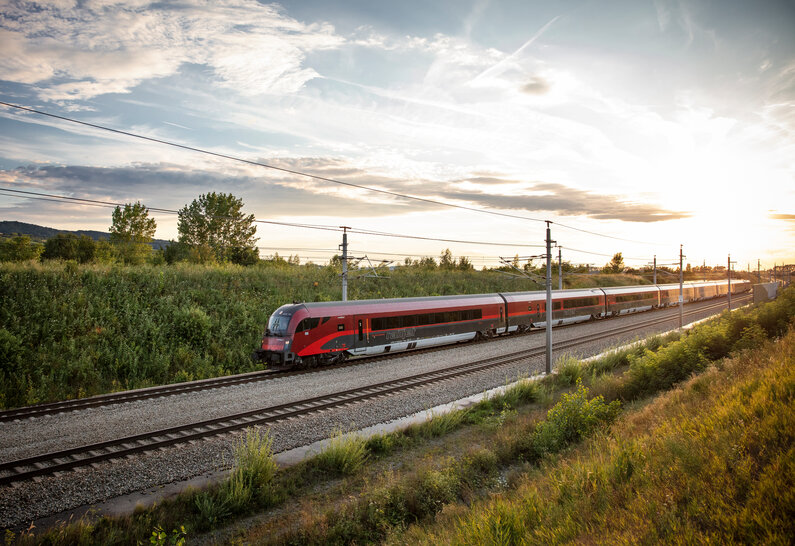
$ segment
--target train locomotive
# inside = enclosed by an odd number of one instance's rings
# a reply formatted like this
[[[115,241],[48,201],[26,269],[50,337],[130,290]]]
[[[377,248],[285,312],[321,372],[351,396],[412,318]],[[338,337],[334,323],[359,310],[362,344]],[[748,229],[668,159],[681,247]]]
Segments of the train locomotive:
[[[304,303],[284,304],[271,315],[260,347],[253,357],[271,366],[312,367],[339,363],[351,356],[381,354],[456,343],[524,331],[534,327],[545,327],[547,318],[545,290],[488,294]],[[679,284],[600,288],[556,290],[552,293],[551,322],[555,325],[597,319],[679,304]],[[728,280],[683,284],[683,301],[688,302],[723,296],[728,293]],[[732,295],[750,291],[749,281],[738,280],[731,283]]]

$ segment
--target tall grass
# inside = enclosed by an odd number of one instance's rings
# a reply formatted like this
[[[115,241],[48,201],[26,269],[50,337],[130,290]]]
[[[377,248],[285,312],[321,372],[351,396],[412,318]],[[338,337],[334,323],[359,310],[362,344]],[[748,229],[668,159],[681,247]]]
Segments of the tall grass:
[[[481,503],[470,511],[401,537],[401,541],[425,544],[451,543],[455,544],[662,543],[702,543],[789,544],[795,534],[795,412],[795,367],[791,366],[795,347],[795,329],[780,343],[756,354],[746,353],[691,379],[642,409],[619,420],[608,435],[599,435],[567,461],[550,461],[537,473],[528,475],[518,490]]]
[[[366,441],[355,433],[346,434],[341,431],[337,431],[332,436],[323,450],[313,458],[315,466],[323,472],[334,474],[351,474],[355,472],[365,463],[368,456]]]
[[[335,510],[307,515],[299,527],[290,530],[278,540],[289,544],[366,543],[382,540],[391,530],[404,528],[413,523],[427,521],[433,518],[451,503],[468,496],[473,489],[494,486],[501,461],[500,455],[487,447],[471,448],[459,457],[437,467],[421,466],[406,479],[389,482],[369,492],[357,500]],[[567,395],[549,411],[547,419],[537,425],[523,424],[514,445],[509,448],[515,456],[523,453],[537,462],[548,455],[562,450],[609,423],[617,414],[619,403],[606,404],[600,397],[589,398],[586,387],[579,384],[576,392]],[[519,388],[505,398],[497,397],[504,405],[507,399],[519,399],[530,395],[531,389]]]

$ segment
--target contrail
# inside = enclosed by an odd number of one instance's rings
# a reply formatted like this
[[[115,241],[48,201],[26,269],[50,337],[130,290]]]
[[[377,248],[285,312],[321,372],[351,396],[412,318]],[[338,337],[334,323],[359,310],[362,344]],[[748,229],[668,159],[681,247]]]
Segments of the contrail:
[[[560,18],[560,16],[556,16],[542,27],[528,40],[519,48],[509,56],[503,59],[496,64],[482,72],[469,82],[471,84],[487,76],[498,72],[504,69],[504,65],[518,56],[544,33],[553,24]]]

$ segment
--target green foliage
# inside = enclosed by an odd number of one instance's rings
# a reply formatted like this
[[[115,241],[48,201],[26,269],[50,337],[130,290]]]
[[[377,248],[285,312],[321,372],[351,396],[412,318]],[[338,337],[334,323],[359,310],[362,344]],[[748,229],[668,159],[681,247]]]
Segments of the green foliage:
[[[568,386],[573,385],[582,379],[584,371],[582,363],[577,359],[570,355],[565,355],[560,357],[555,364],[556,380],[560,386]]]
[[[243,203],[241,199],[229,194],[211,192],[202,195],[188,206],[183,207],[179,212],[178,229],[181,243],[191,246],[191,260],[198,263],[209,263],[212,257],[215,261],[222,262],[228,261],[243,265],[250,265],[257,262],[258,252],[255,246],[257,240],[255,236],[254,215],[244,215],[242,211]]]
[[[82,263],[91,263],[94,259],[96,247],[94,240],[86,235],[78,235],[71,233],[59,233],[47,240],[44,245],[44,249],[41,255],[41,259],[50,259],[73,260]]]
[[[125,204],[123,208],[116,206],[112,214],[112,224],[110,228],[110,241],[117,250],[119,256],[124,263],[131,264],[141,263],[147,259],[153,250],[148,244],[152,241],[156,230],[156,221],[148,216],[149,211],[140,201],[133,204]]]
[[[32,242],[29,236],[16,236],[9,238],[4,238],[0,239],[0,262],[21,262],[36,259],[40,256],[44,249],[42,244]]]
[[[576,392],[563,394],[562,400],[549,410],[546,420],[538,424],[532,438],[532,448],[535,455],[539,457],[558,452],[565,447],[580,440],[589,435],[596,429],[613,421],[620,411],[620,403],[616,401],[606,404],[600,395],[589,400],[587,390],[578,378]]]
[[[116,206],[112,214],[112,224],[109,230],[111,242],[115,244],[129,242],[148,243],[152,241],[156,230],[156,222],[153,218],[149,218],[149,210],[140,201],[133,204],[125,204],[123,208]]]
[[[795,335],[794,330],[777,346],[768,345],[763,353],[744,352],[741,357],[724,362],[720,369],[713,367],[670,395],[661,396],[631,418],[612,426],[611,434],[596,437],[587,448],[563,461],[551,461],[542,471],[524,480],[517,490],[474,507],[449,525],[428,527],[406,537],[406,542],[425,544],[451,543],[460,544],[663,543],[788,544],[795,533],[795,424],[791,407],[795,398],[795,369],[791,364]]]
[[[365,440],[355,434],[344,434],[339,430],[330,439],[327,446],[313,459],[315,466],[323,472],[334,474],[351,474],[358,470],[367,460],[368,454]]]
[[[429,439],[442,436],[451,432],[459,427],[465,419],[467,412],[466,410],[457,410],[434,415],[429,419],[421,423],[411,425],[404,430],[404,434],[409,437],[417,437]]]
[[[170,537],[168,534],[162,527],[157,526],[152,532],[149,542],[154,545],[159,546],[173,545],[174,546],[183,546],[185,543],[187,534],[183,525],[178,529],[173,529]]]
[[[229,482],[238,482],[250,492],[252,498],[262,504],[270,502],[270,487],[278,468],[273,456],[272,441],[267,432],[254,429],[247,429],[245,438],[241,439],[235,446],[235,461]]]
[[[439,261],[439,266],[441,269],[450,270],[455,268],[455,261],[449,248],[444,250],[440,256]]]
[[[198,493],[194,498],[194,505],[197,511],[198,523],[199,528],[203,530],[207,530],[215,528],[231,515],[231,511],[227,503],[211,492]]]
[[[165,262],[172,265],[178,262],[187,261],[189,258],[190,248],[185,244],[175,241],[170,241],[168,245],[161,251]]]

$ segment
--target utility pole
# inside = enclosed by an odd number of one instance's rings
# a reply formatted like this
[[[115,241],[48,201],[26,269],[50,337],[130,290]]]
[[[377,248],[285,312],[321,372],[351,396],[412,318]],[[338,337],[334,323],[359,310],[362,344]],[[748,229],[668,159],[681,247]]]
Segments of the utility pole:
[[[653,264],[653,284],[657,285],[657,266],[656,255],[654,255]]]
[[[758,284],[761,284],[761,260],[759,259],[758,258],[757,271]]]
[[[727,265],[728,290],[728,310],[731,311],[731,264],[732,264],[731,260],[730,253],[728,254]]]
[[[551,286],[552,282],[551,275],[552,271],[551,266],[552,261],[551,246],[554,242],[551,239],[550,221],[546,221],[546,302],[545,306],[546,344],[545,374],[551,374],[552,368],[552,340],[551,336],[552,320],[552,307]]]
[[[562,247],[558,247],[559,249],[559,254],[558,258],[559,266],[559,290],[563,289],[562,268]]]
[[[680,244],[679,268],[680,278],[680,282],[679,303],[678,301],[679,309],[679,330],[683,327],[683,271],[683,261],[682,244]]]
[[[342,251],[342,301],[347,301],[348,263],[348,251],[347,230],[351,227],[340,226],[343,231],[343,239],[341,247]]]

